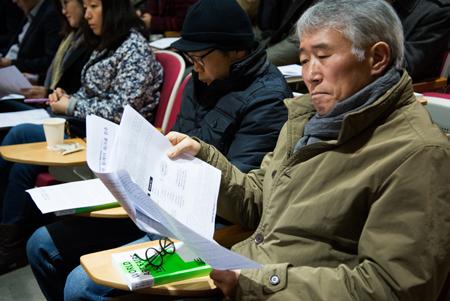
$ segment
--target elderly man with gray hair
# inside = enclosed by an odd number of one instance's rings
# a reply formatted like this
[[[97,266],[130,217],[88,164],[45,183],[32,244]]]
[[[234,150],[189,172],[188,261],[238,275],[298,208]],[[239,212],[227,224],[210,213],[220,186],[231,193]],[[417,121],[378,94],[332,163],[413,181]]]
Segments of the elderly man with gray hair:
[[[211,277],[226,297],[247,300],[435,300],[443,286],[449,270],[450,230],[450,187],[448,178],[450,167],[450,144],[446,136],[431,121],[425,109],[415,100],[409,75],[401,69],[403,58],[403,36],[400,21],[389,4],[382,0],[327,0],[318,3],[305,12],[298,22],[300,54],[304,78],[309,94],[285,101],[290,115],[280,134],[275,150],[266,155],[259,169],[243,173],[233,166],[213,147],[195,138],[176,133],[168,133],[174,147],[168,156],[173,157],[186,152],[205,160],[223,171],[218,207],[219,215],[254,230],[254,235],[234,246],[233,250],[264,264],[260,270],[212,271]]]

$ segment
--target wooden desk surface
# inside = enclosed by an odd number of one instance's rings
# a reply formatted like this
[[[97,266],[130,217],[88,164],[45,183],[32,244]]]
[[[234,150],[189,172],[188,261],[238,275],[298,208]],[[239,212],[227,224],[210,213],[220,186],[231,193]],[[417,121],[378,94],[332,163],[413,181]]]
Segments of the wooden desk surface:
[[[128,218],[128,216],[126,212],[123,208],[124,207],[117,207],[113,208],[105,209],[89,212],[89,213],[82,214],[90,217],[101,218]]]
[[[130,250],[153,246],[158,244],[158,241],[153,241],[129,246],[125,246],[117,248],[89,254],[80,257],[81,264],[89,276],[95,283],[123,290],[129,291],[128,287],[120,274],[113,265],[111,255],[113,253],[122,252]],[[163,285],[137,290],[138,293],[145,293],[157,295],[186,296],[208,296],[217,294],[218,291],[209,276],[204,276],[202,277],[194,278]]]
[[[80,165],[86,163],[86,149],[71,154],[63,155],[58,152],[47,150],[47,142],[38,142],[36,143],[20,144],[16,145],[0,146],[0,154],[5,160],[18,163],[22,163],[38,165],[53,166],[61,166]],[[73,139],[66,139],[65,143],[77,142],[86,147],[85,141],[79,138]]]

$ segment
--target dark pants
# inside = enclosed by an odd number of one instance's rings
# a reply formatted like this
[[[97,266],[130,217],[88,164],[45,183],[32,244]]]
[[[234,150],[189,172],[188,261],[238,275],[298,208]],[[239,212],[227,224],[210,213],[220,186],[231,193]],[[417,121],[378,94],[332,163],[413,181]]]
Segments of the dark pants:
[[[47,300],[100,300],[104,297],[110,297],[125,294],[126,292],[95,284],[85,273],[79,263],[79,256],[86,254],[116,247],[129,243],[143,237],[144,233],[139,230],[130,219],[110,219],[76,217],[69,219],[63,220],[38,229],[30,238],[27,245],[27,254],[30,265],[39,285]],[[69,276],[71,281],[67,280]]]
[[[40,108],[39,107],[27,104],[22,101],[24,100],[2,100],[4,101],[0,101],[0,113],[22,111],[34,109]]]
[[[1,223],[19,225],[30,229],[34,228],[42,221],[43,217],[26,190],[34,187],[35,181],[38,174],[46,171],[48,167],[26,164],[12,163],[0,158],[0,200],[2,200],[2,208]],[[42,125],[24,124],[13,127],[3,139],[2,145],[9,145],[45,141],[45,137]]]

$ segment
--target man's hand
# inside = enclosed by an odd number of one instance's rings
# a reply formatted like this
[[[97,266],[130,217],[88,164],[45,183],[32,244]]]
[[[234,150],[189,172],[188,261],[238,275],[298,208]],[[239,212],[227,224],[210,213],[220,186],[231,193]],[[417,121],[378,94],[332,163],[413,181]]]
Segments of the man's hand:
[[[214,283],[223,293],[227,300],[235,300],[236,291],[238,280],[240,274],[240,270],[214,270],[210,273],[210,277],[214,282]]]
[[[31,88],[21,89],[21,93],[26,97],[24,98],[46,98],[47,96],[47,88],[43,86],[32,86]]]
[[[12,63],[12,61],[8,58],[0,58],[0,67],[7,67],[11,65]]]
[[[167,153],[168,157],[172,159],[182,154],[186,153],[191,155],[196,156],[200,150],[201,146],[198,142],[194,140],[187,135],[181,133],[175,132],[169,132],[166,136],[174,147]]]

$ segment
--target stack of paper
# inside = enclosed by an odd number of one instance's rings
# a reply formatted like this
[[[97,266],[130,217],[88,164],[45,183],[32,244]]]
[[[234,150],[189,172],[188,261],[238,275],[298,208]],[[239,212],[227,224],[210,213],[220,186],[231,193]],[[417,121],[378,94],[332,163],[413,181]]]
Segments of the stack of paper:
[[[164,38],[158,39],[150,43],[150,46],[154,48],[161,49],[165,49],[169,48],[171,44],[181,38],[179,37],[170,37],[168,38]]]
[[[279,70],[286,79],[299,78],[303,77],[302,76],[302,68],[300,65],[296,64],[290,64],[292,65],[279,66],[278,68]]]
[[[118,207],[119,205],[114,197],[99,179],[93,179],[89,180],[61,184],[30,189],[26,191],[31,195],[33,200],[42,213],[47,213],[54,212],[58,215],[62,215],[80,213],[109,208]]]
[[[140,229],[148,233],[153,233],[175,238],[183,242],[190,251],[182,255],[184,261],[190,261],[199,257],[215,269],[259,268],[260,264],[222,247],[213,240],[215,216],[221,174],[219,170],[196,158],[185,156],[172,161],[166,156],[171,146],[170,142],[138,113],[127,105],[122,116],[120,127],[104,119],[91,115],[87,119],[87,138],[89,142],[87,150],[87,160],[89,166],[101,180],[127,212],[130,217]]]

